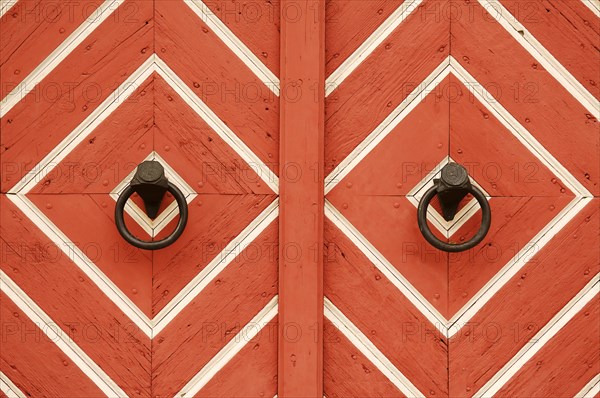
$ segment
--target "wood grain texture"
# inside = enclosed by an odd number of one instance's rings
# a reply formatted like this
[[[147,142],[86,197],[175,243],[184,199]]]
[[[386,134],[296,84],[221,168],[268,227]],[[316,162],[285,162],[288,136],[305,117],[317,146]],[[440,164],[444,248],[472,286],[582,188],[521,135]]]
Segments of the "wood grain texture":
[[[58,330],[58,325],[40,325],[31,321],[4,293],[0,293],[0,316],[2,328],[0,335],[1,340],[0,361],[0,371],[6,375],[24,395],[31,397],[70,397],[74,398],[87,397],[104,397],[104,393],[83,373],[71,359],[66,356],[44,332],[42,328],[49,330],[53,339],[58,339],[53,331]]]
[[[500,104],[514,117],[561,163],[594,195],[600,194],[600,166],[598,120],[592,115],[562,86],[524,49],[477,3],[455,2],[457,9],[464,15],[473,15],[470,19],[463,18],[452,24],[452,55],[474,78],[495,95]]]
[[[163,330],[154,339],[152,361],[153,396],[173,396],[218,352],[277,294],[277,258],[278,225],[274,221],[253,243],[254,247],[242,253],[227,267]],[[257,256],[249,251],[257,248],[262,249]]]
[[[339,0],[326,0],[326,76],[328,76],[340,66],[400,5],[405,2],[401,0],[351,1]]]
[[[597,250],[589,250],[600,246],[599,228],[600,224],[598,199],[594,199],[559,233],[510,280],[469,322],[463,330],[452,337],[449,343],[449,355],[450,396],[471,396],[492,377],[507,362],[557,313],[600,271],[600,263]]]
[[[281,4],[283,8],[294,6],[299,10],[299,20],[283,18],[281,29],[281,86],[300,88],[300,96],[295,98],[284,92],[282,96],[280,121],[281,135],[280,145],[281,181],[280,189],[279,306],[278,395],[284,398],[314,396],[320,398],[323,394],[323,246],[324,191],[323,182],[324,99],[325,75],[325,4],[321,1],[306,1],[282,0]],[[291,325],[297,325],[301,333],[297,339],[287,338],[287,327]]]
[[[449,54],[448,19],[438,17],[439,7],[447,4],[446,0],[426,0],[420,6],[421,12],[411,13],[390,36],[340,85],[327,97],[325,107],[325,149],[326,175],[330,172],[409,95]]]
[[[325,261],[324,286],[325,294],[341,312],[367,336],[373,343],[417,388],[428,396],[447,396],[447,342],[445,338],[401,292],[375,268],[371,262],[330,222],[325,222],[325,244],[328,249]],[[334,364],[325,363],[326,367]]]
[[[600,67],[597,62],[600,49],[600,19],[581,1],[562,1],[538,0],[530,2],[521,2],[517,0],[500,0],[504,6],[535,38],[591,93],[600,101],[600,83],[598,77],[600,73]]]
[[[279,136],[279,99],[210,29],[184,2],[159,0],[155,2],[156,28],[156,52],[199,98],[206,103],[229,128],[266,164],[277,174],[278,170]]]
[[[152,39],[153,24],[152,17],[152,2],[129,0],[120,7],[134,3],[138,10],[134,23],[125,23],[114,18],[108,18],[79,46],[38,85],[35,91],[29,94],[0,119],[2,129],[0,150],[2,154],[2,166],[4,170],[11,170],[11,173],[3,173],[1,191],[6,192],[15,184],[49,152],[72,131],[148,58],[153,48]],[[36,92],[45,94],[36,96]]]
[[[251,0],[238,0],[234,2],[225,0],[208,0],[204,2],[210,11],[224,23],[275,75],[279,75],[280,62],[279,55],[279,43],[280,21],[281,17],[288,18],[296,18],[296,8],[281,9],[279,0],[271,0],[259,2]]]
[[[150,395],[150,339],[130,321],[69,258],[54,244],[6,198],[6,194],[2,196],[1,232],[3,248],[5,255],[0,263],[1,268],[31,299],[35,301],[48,316],[97,364],[131,397],[146,397]]]
[[[91,15],[96,11],[100,3],[88,0],[76,1],[47,2],[40,0],[20,0],[0,20],[0,73],[3,77],[0,87],[0,101],[19,84],[71,34]]]
[[[586,306],[547,344],[521,368],[517,374],[495,395],[499,397],[529,397],[536,396],[553,397],[574,396],[581,391],[588,382],[600,372],[600,301],[600,297],[597,296]]]
[[[324,343],[324,384],[325,396],[332,398],[357,397],[395,397],[402,398],[406,396],[394,386],[387,377],[380,372],[336,327],[331,321],[325,320]]]
[[[229,398],[234,397],[244,398],[248,397],[271,397],[277,394],[277,322],[273,321],[265,325],[255,338],[248,340],[246,344],[238,354],[205,385],[195,397],[199,398],[204,397],[208,398],[217,397]]]

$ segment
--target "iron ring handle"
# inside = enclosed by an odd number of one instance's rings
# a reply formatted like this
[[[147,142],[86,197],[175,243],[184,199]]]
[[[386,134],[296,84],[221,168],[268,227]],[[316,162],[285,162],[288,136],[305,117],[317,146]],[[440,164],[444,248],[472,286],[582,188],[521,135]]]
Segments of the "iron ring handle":
[[[437,188],[434,184],[423,196],[418,207],[418,225],[421,232],[424,237],[431,245],[440,250],[448,252],[461,252],[473,248],[483,240],[489,230],[491,223],[491,212],[489,204],[483,192],[475,186],[471,185],[468,190],[477,200],[482,210],[482,221],[479,230],[471,239],[466,242],[458,244],[452,244],[439,240],[431,231],[427,222],[427,211],[431,201],[437,194]]]
[[[176,241],[180,237],[184,230],[187,223],[188,215],[188,208],[185,196],[175,185],[169,182],[167,189],[174,197],[179,207],[179,221],[174,231],[167,237],[158,241],[151,242],[142,240],[134,236],[126,227],[124,219],[124,208],[127,201],[136,191],[132,186],[128,186],[121,194],[117,200],[115,211],[115,222],[120,235],[130,244],[141,249],[148,250],[156,250],[161,249],[170,245]]]

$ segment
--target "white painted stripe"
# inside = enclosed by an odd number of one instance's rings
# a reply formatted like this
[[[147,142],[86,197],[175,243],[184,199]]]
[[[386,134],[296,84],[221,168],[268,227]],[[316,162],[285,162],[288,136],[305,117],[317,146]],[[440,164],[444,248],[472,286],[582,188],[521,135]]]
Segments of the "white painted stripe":
[[[200,99],[167,64],[156,55],[155,58],[156,66],[156,70],[194,111],[242,158],[275,193],[278,193],[278,178],[256,154],[252,152],[248,146]]]
[[[75,243],[71,242],[67,236],[42,212],[24,195],[20,194],[9,194],[7,196],[51,241],[98,286],[101,291],[149,337],[151,337],[151,323],[149,319],[84,253]]]
[[[9,398],[26,398],[25,394],[8,378],[5,374],[0,371],[0,390]]]
[[[592,198],[575,198],[563,209],[537,234],[499,271],[454,315],[448,323],[448,336],[451,337],[470,321],[473,316],[484,307],[490,299],[535,256],[590,202]]]
[[[401,371],[395,367],[393,363],[372,343],[367,336],[362,333],[359,328],[352,323],[326,296],[324,299],[324,314],[333,324],[337,329],[341,331],[344,335],[363,355],[407,397],[425,397],[425,395],[419,391]]]
[[[14,6],[17,2],[17,0],[3,0],[5,1],[0,1],[0,18]]]
[[[492,100],[494,97],[457,61],[452,57],[450,57],[450,65],[453,73],[481,103],[485,104],[487,108],[493,115],[497,119],[544,165],[552,171],[556,176],[560,178],[575,195],[582,197],[591,197],[593,196],[562,164],[522,125],[500,104],[499,100]]]
[[[592,398],[600,393],[600,373],[590,380],[582,390],[577,394],[576,394],[574,398]]]
[[[600,0],[582,0],[585,5],[598,17],[600,18]]]
[[[128,98],[132,95],[135,91],[153,72],[153,57],[150,57],[112,94],[107,97],[96,109],[49,153],[8,192],[11,193],[21,193],[26,194],[47,175],[78,145],[95,129],[105,120]]]
[[[512,17],[509,11],[497,0],[478,0],[481,5],[485,8],[492,17],[496,19],[515,40],[527,51],[576,99],[593,115],[597,118],[600,118],[600,104],[592,94],[562,65],[558,61],[516,18]]]
[[[600,274],[596,274],[586,286],[529,341],[525,346],[474,395],[475,398],[493,396],[550,340],[583,308],[595,297],[600,293]]]
[[[410,112],[440,83],[447,77],[450,71],[449,64],[449,59],[447,58],[420,84],[409,94],[405,100],[388,115],[383,122],[360,143],[325,179],[325,194],[327,194],[367,156]]]
[[[444,335],[446,335],[446,320],[421,294],[355,227],[327,200],[325,202],[325,214],[347,237],[377,268],[395,287],[399,289],[406,298]]]
[[[100,7],[96,10],[59,46],[42,62],[16,87],[0,102],[0,117],[3,117],[8,112],[31,91],[63,61],[79,45],[122,4],[124,0],[112,0],[108,1],[104,1]]]
[[[278,202],[276,198],[259,216],[240,233],[197,275],[157,314],[153,320],[153,337],[155,337],[193,300],[197,297],[200,292],[244,250],[277,218],[279,209]]]
[[[232,51],[275,95],[279,96],[280,91],[279,84],[279,80],[275,74],[269,70],[259,58],[214,14],[206,4],[199,0],[185,0],[185,2],[197,15]]]
[[[260,312],[209,361],[174,397],[178,398],[195,396],[226,364],[240,352],[245,345],[249,342],[277,315],[278,309],[278,298],[276,295]]]
[[[422,0],[406,0],[358,47],[356,51],[347,58],[326,80],[325,95],[328,96],[389,36],[410,14],[418,8]]]
[[[50,339],[67,356],[81,369],[83,373],[89,377],[108,397],[127,397],[124,391],[70,338],[66,338],[57,324],[29,297],[0,269],[0,290],[6,294]]]

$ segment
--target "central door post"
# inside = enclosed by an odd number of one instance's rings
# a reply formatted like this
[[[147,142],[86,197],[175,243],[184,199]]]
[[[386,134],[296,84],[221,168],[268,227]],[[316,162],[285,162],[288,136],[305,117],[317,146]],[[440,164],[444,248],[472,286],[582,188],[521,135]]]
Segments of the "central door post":
[[[324,199],[323,170],[324,150],[325,26],[325,0],[281,0],[281,20],[280,161],[279,333],[278,364],[278,394],[279,398],[310,397],[323,397],[323,233]]]

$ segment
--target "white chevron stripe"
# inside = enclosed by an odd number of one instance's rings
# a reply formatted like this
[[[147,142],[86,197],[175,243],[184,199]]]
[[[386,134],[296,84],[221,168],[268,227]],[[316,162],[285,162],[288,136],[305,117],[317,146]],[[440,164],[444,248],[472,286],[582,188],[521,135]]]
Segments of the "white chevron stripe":
[[[596,16],[600,18],[600,0],[582,0],[585,5],[593,11]]]
[[[479,2],[498,23],[527,51],[558,81],[574,96],[593,116],[600,119],[600,102],[560,63],[516,18],[508,17],[512,14],[497,0],[478,0]]]
[[[260,235],[278,216],[278,199],[275,199],[258,217],[241,232],[196,276],[158,313],[152,321],[153,329],[153,337],[157,336],[209,283],[230,263]]]
[[[326,217],[332,221],[346,236],[377,268],[403,294],[429,321],[433,325],[444,335],[448,332],[446,327],[447,321],[443,315],[434,307],[430,303],[365,237],[326,199],[324,209]]]
[[[596,395],[600,393],[600,373],[590,380],[582,390],[577,394],[576,394],[574,398],[592,398],[596,396]]]
[[[276,296],[235,336],[186,384],[181,391],[176,394],[173,398],[193,397],[251,340],[278,314],[278,297]]]
[[[111,0],[109,1],[104,1],[100,7],[86,19],[86,21],[80,26],[40,64],[16,87],[0,102],[0,116],[1,118],[30,92],[47,76],[81,43],[106,19],[125,1],[123,0]]]
[[[0,1],[0,18],[17,3],[18,0],[2,0],[4,1]]]
[[[493,396],[550,340],[584,307],[595,297],[600,293],[600,274],[596,274],[584,288],[532,338],[523,348],[474,395],[474,398],[487,397]]]
[[[0,390],[9,398],[26,398],[25,394],[8,378],[5,374],[0,371]]]
[[[210,9],[206,4],[199,0],[185,0],[185,2],[198,16],[203,22],[207,24],[210,28],[236,55],[275,95],[279,96],[280,91],[279,84],[279,80],[275,74],[269,70],[259,58],[224,24]]]
[[[358,328],[326,297],[324,299],[324,314],[326,318],[330,320],[337,329],[341,331],[348,340],[384,375],[404,394],[408,397],[425,397],[425,395],[419,391],[401,371],[396,368],[393,364]]]
[[[4,272],[0,270],[0,290],[4,293],[38,326],[45,325],[42,330],[58,347],[63,353],[67,356],[109,397],[128,397],[125,393],[86,353],[76,344],[70,338],[66,338],[62,333],[56,333],[55,329],[56,325],[48,315],[11,280]]]
[[[408,0],[403,3],[362,43],[355,52],[348,57],[326,80],[325,93],[326,96],[330,95],[365,59],[422,3],[422,0]]]

